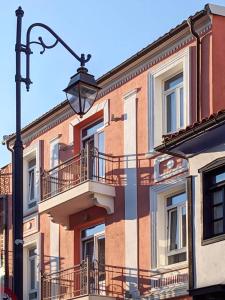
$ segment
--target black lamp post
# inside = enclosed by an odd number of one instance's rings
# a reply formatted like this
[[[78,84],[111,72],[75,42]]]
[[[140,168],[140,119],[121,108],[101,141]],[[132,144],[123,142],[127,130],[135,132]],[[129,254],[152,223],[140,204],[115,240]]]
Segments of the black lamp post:
[[[23,300],[23,145],[21,137],[21,83],[25,83],[28,92],[29,90],[31,82],[30,77],[30,56],[32,52],[30,48],[31,44],[38,44],[44,49],[39,53],[43,54],[45,50],[53,48],[59,43],[75,58],[80,62],[80,67],[77,71],[77,74],[72,77],[68,86],[65,90],[70,104],[74,111],[82,117],[92,106],[96,98],[99,87],[97,85],[92,75],[88,74],[88,71],[85,67],[85,63],[89,61],[92,55],[87,55],[87,57],[83,54],[79,56],[49,27],[47,25],[40,23],[33,23],[28,29],[26,35],[26,44],[21,44],[22,18],[24,13],[21,7],[16,10],[17,22],[17,27],[15,51],[16,51],[16,74],[15,78],[16,84],[16,134],[14,147],[13,180],[13,238],[14,242],[13,263],[13,289],[18,300]],[[30,41],[30,35],[33,28],[40,27],[48,31],[57,40],[51,45],[46,45],[40,36],[37,41]],[[23,52],[26,56],[26,77],[21,77],[21,55]]]

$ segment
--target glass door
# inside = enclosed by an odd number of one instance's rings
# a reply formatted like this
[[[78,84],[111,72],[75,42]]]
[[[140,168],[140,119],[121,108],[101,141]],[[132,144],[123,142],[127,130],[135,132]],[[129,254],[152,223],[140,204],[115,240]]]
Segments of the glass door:
[[[90,264],[90,271],[89,275],[90,277],[88,282],[90,283],[90,289],[93,293],[104,294],[105,288],[105,224],[101,224],[96,226],[86,229],[81,232],[82,254],[82,260],[88,260]]]
[[[98,284],[98,291],[103,293],[105,290],[105,234],[103,233],[98,233],[100,234],[96,234],[94,238],[95,249],[95,253],[97,266],[97,275],[96,273]]]
[[[83,147],[85,155],[84,159],[87,165],[87,168],[90,168],[87,170],[87,174],[88,178],[86,179],[93,179],[95,176],[95,170],[94,155],[95,151],[94,140],[94,135],[83,141]]]
[[[104,123],[102,119],[99,120],[86,127],[82,129],[81,138],[82,136],[82,150],[83,148],[86,156],[87,152],[90,155],[87,157],[88,161],[86,161],[88,164],[89,168],[86,172],[90,175],[88,179],[95,179],[99,178],[99,162],[103,160],[99,158],[98,151],[103,152],[104,152],[104,133],[102,130]],[[102,172],[103,166],[101,162],[101,174]]]

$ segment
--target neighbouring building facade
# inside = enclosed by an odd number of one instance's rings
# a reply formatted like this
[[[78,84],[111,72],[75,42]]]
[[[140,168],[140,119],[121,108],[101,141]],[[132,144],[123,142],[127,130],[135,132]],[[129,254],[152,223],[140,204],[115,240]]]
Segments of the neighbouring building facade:
[[[207,173],[212,161],[223,156],[224,150],[209,149],[211,154],[199,154],[190,159],[180,152],[171,151],[163,142],[176,137],[176,132],[184,132],[195,123],[224,108],[225,88],[225,7],[208,4],[204,9],[185,21],[97,80],[102,88],[94,105],[82,119],[73,113],[66,100],[24,128],[22,132],[24,150],[24,299],[72,299],[82,297],[86,299],[179,299],[188,300],[196,296],[193,291],[203,287],[224,283],[222,266],[217,270],[222,262],[223,242],[210,244],[201,239],[201,208],[197,203],[202,191],[196,187],[194,196],[190,191],[190,183],[204,175],[208,183],[215,174]],[[11,164],[1,169],[0,212],[0,227],[2,259],[0,268],[2,283],[11,287],[13,271],[11,265],[13,246],[12,233]],[[210,217],[218,233],[224,225],[221,213],[223,202],[219,191],[214,204],[219,207],[215,218]],[[211,240],[215,237],[210,224],[203,233]],[[218,181],[215,186],[208,184],[204,193],[208,194],[208,189],[223,190]],[[5,141],[9,149],[14,145],[14,135],[10,135]],[[196,202],[194,227],[192,206]],[[201,299],[223,299],[210,297]],[[217,262],[212,261],[216,256]]]
[[[225,245],[224,241],[225,237],[225,196],[224,192],[225,180],[225,160],[224,137],[225,111],[221,110],[193,125],[188,127],[184,130],[172,135],[165,137],[164,144],[156,148],[165,153],[168,151],[176,155],[181,155],[189,160],[189,176],[187,179],[187,191],[189,202],[189,237],[190,253],[189,258],[191,262],[189,270],[191,279],[190,292],[194,300],[203,300],[214,299],[221,300],[225,298],[225,286],[224,277],[225,267],[222,260]]]

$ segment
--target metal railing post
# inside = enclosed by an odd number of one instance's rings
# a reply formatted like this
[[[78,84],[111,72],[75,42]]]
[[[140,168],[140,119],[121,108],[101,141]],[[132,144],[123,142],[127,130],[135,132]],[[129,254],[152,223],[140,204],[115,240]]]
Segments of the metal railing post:
[[[89,259],[87,256],[86,260],[87,268],[87,293],[89,296],[90,292],[90,270]]]
[[[86,145],[86,150],[87,148],[86,153],[87,168],[87,178],[89,181],[90,177],[90,147],[88,142]]]

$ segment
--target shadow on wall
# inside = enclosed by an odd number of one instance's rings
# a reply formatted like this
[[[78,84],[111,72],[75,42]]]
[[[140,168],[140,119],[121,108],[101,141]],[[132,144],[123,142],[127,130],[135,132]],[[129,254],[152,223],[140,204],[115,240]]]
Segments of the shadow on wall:
[[[61,267],[62,269],[63,264],[65,260],[65,258],[64,257],[52,256],[45,255],[43,256],[42,265],[40,269],[41,273],[46,273],[57,272]]]

